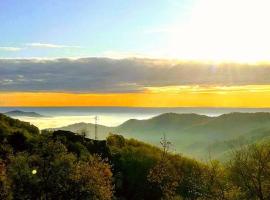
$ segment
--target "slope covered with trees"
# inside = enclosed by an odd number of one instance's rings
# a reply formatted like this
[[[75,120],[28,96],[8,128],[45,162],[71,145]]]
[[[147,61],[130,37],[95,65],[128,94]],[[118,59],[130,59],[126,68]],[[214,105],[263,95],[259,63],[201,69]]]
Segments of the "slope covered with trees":
[[[126,139],[120,135],[109,135],[107,139],[102,141],[92,140],[68,131],[57,131],[53,132],[43,131],[40,135],[37,128],[29,124],[0,115],[1,143],[0,156],[0,199],[84,199],[105,200],[109,199],[130,200],[152,199],[156,200],[163,199],[204,200],[208,199],[219,200],[226,200],[255,199],[265,200],[269,199],[270,183],[270,146],[268,141],[243,147],[232,151],[230,160],[224,164],[214,160],[203,163],[171,152],[171,143],[164,137],[160,142],[160,148],[132,139]],[[18,148],[19,143],[23,145]]]

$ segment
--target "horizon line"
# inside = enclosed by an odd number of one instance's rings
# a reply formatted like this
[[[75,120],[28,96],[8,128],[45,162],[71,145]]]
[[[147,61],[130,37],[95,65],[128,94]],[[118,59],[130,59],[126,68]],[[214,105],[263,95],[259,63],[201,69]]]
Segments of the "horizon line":
[[[151,106],[82,106],[63,106],[59,105],[55,106],[1,106],[0,104],[0,108],[133,108],[152,109],[157,109],[155,108],[164,109],[168,109],[181,108],[185,109],[192,108],[214,109],[254,109],[270,109],[270,107],[247,107],[227,106],[187,106],[172,107],[164,106],[159,107]]]
[[[135,59],[156,60],[170,61],[179,62],[189,62],[210,63],[223,63],[252,64],[262,64],[269,63],[270,65],[270,60],[260,59],[252,61],[246,61],[230,59],[225,59],[221,60],[215,59],[201,59],[193,58],[195,59],[186,58],[182,58],[155,56],[135,56],[137,55],[131,56],[116,57],[112,56],[106,56],[100,55],[102,56],[66,56],[60,57],[62,56],[50,57],[0,57],[0,60],[27,60],[48,61],[59,60],[63,59],[70,60],[91,59],[109,59],[114,60]]]

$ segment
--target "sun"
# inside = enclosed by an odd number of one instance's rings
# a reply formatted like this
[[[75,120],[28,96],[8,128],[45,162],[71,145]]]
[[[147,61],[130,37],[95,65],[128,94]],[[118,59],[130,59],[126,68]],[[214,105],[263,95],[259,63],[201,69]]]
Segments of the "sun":
[[[270,60],[270,42],[269,38],[270,32],[270,28],[268,25],[270,17],[270,13],[268,9],[270,5],[270,1],[262,0],[197,0],[195,3],[193,8],[190,13],[189,17],[185,23],[175,23],[167,29],[167,44],[166,48],[167,56],[177,58],[205,60],[228,61],[251,62],[266,60]]]

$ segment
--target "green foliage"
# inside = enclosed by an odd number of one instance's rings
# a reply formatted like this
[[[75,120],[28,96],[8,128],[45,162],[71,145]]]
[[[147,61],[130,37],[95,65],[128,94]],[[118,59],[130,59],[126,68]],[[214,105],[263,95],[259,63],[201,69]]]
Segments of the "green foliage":
[[[6,171],[6,167],[4,163],[0,161],[0,199],[7,199],[7,200],[11,199],[11,196],[10,183],[7,176]]]
[[[0,157],[0,199],[33,200],[53,199],[108,200],[112,199],[131,200],[149,199],[154,200],[170,200],[174,199],[189,200],[227,200],[256,199],[263,200],[270,199],[269,193],[270,189],[270,149],[269,142],[261,142],[255,145],[246,145],[233,151],[230,161],[225,165],[212,160],[208,163],[204,163],[169,152],[170,142],[165,140],[161,141],[162,149],[133,139],[126,139],[122,136],[110,134],[106,141],[97,141],[88,139],[74,133],[66,131],[43,132],[37,135],[39,131],[31,125],[0,115]],[[266,135],[258,133],[258,137]]]
[[[160,194],[156,197],[166,200],[171,200],[175,199],[176,195],[176,190],[179,185],[179,184],[181,177],[180,173],[177,169],[178,166],[173,162],[172,157],[169,157],[169,152],[171,144],[166,138],[164,134],[164,137],[162,138],[160,143],[162,147],[162,150],[161,159],[157,162],[155,166],[150,169],[148,176],[148,180],[154,187],[157,194],[159,193]]]
[[[28,125],[10,118],[3,117],[3,123],[1,122],[0,127],[2,131],[3,142],[0,146],[1,157],[0,174],[0,199],[34,199],[86,199],[102,199],[107,200],[112,199],[113,193],[112,175],[110,166],[106,160],[102,160],[100,156],[96,156],[91,152],[99,152],[98,148],[106,154],[106,145],[105,141],[101,142],[88,140],[69,132],[62,132],[60,131],[56,133],[46,132],[39,134],[29,132],[29,130],[36,130],[32,126],[28,127]],[[75,194],[75,190],[80,192]]]
[[[229,163],[229,175],[231,180],[235,185],[239,187],[244,197],[248,199],[258,199],[262,200],[266,199],[270,199],[270,192],[269,194],[270,188],[270,146],[268,142],[264,144],[256,145],[252,145],[248,147],[243,147],[243,149],[238,150],[233,153],[233,157]]]
[[[70,175],[71,183],[71,192],[68,199],[83,199],[104,200],[108,200],[112,199],[113,193],[112,177],[112,173],[110,169],[110,165],[99,157],[94,155],[93,157],[89,157],[86,161],[80,161],[75,165],[73,170]]]
[[[12,195],[14,199],[37,199],[40,194],[39,185],[39,178],[31,173],[34,168],[32,165],[33,161],[35,160],[35,156],[30,156],[29,154],[25,153],[19,153],[15,156],[11,156],[11,161],[8,167],[8,176],[9,176],[12,183]]]
[[[147,175],[150,169],[155,163],[159,155],[159,149],[144,143],[137,141],[133,139],[129,140],[125,140],[122,136],[116,135],[110,135],[107,140],[112,153],[112,157],[111,161],[113,165],[113,172],[115,175],[115,183],[116,195],[118,198],[135,199],[152,199],[152,192],[149,186],[147,179]]]
[[[0,131],[2,128],[2,130],[4,129],[6,134],[9,134],[13,132],[22,130],[31,134],[37,135],[38,133],[39,135],[39,129],[36,127],[27,122],[23,122],[19,120],[15,119],[13,119],[2,114],[0,114]],[[1,134],[1,130],[0,132]]]
[[[13,133],[9,135],[8,134],[7,140],[10,145],[11,145],[15,152],[22,151],[26,150],[27,148],[27,140],[26,136],[21,132],[17,131]]]
[[[269,153],[264,146],[264,151],[254,151],[254,147],[250,146],[246,146],[246,153],[250,156],[257,159],[257,162],[251,161],[245,164],[249,166],[239,165],[239,157],[234,157],[243,151],[238,150],[232,158],[236,163],[229,165],[223,165],[217,161],[211,161],[205,164],[200,162],[167,152],[164,155],[164,149],[160,149],[138,141],[133,139],[127,140],[118,135],[110,135],[107,142],[112,150],[112,159],[116,188],[116,196],[121,199],[165,199],[206,200],[210,199],[215,200],[229,200],[252,199],[260,199],[250,187],[246,189],[245,180],[242,176],[244,174],[246,178],[251,177],[240,170],[250,169],[249,172],[256,171],[256,166],[263,166],[264,171],[261,172],[262,188],[265,196],[264,199],[270,198],[267,196],[269,189],[269,172],[270,168],[269,161]],[[258,173],[252,172],[252,177],[258,177]],[[249,159],[243,159],[246,163]],[[247,192],[252,195],[248,197]]]
[[[107,143],[110,147],[115,148],[123,148],[126,144],[125,138],[123,136],[119,135],[114,135],[110,133],[108,137],[107,138]]]
[[[175,167],[170,161],[166,159],[167,160],[160,160],[154,167],[150,169],[148,176],[148,181],[153,184],[152,185],[155,189],[156,193],[159,198],[167,200],[171,200],[175,198],[176,194],[176,190],[179,185],[180,179],[181,179],[180,175]]]
[[[63,199],[67,195],[68,189],[68,180],[67,178],[71,171],[73,164],[75,161],[75,156],[67,152],[65,146],[58,142],[49,141],[45,141],[39,143],[39,149],[35,149],[35,153],[31,155],[25,152],[19,153],[11,157],[11,162],[8,167],[9,175],[12,181],[12,187],[13,195],[15,199],[57,199],[55,198]]]
[[[9,166],[9,176],[12,181],[12,190],[14,199],[102,199],[106,200],[112,198],[113,187],[111,181],[111,173],[109,164],[101,159],[100,157],[94,156],[95,157],[89,156],[86,161],[84,160],[77,160],[76,156],[72,153],[69,153],[64,145],[58,141],[41,141],[34,154],[30,155],[26,153],[19,153],[12,157]]]

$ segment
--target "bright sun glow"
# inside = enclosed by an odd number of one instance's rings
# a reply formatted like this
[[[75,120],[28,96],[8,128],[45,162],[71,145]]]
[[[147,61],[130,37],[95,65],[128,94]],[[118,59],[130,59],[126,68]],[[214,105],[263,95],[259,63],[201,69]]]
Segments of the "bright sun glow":
[[[176,23],[161,30],[161,31],[168,33],[168,41],[167,46],[163,52],[163,55],[169,57],[191,59],[216,60],[231,60],[245,62],[251,62],[261,60],[269,60],[270,56],[270,42],[269,38],[270,32],[270,28],[269,24],[270,14],[269,9],[270,1],[266,0],[198,0],[195,3],[191,11],[190,18],[183,24],[178,24]]]

